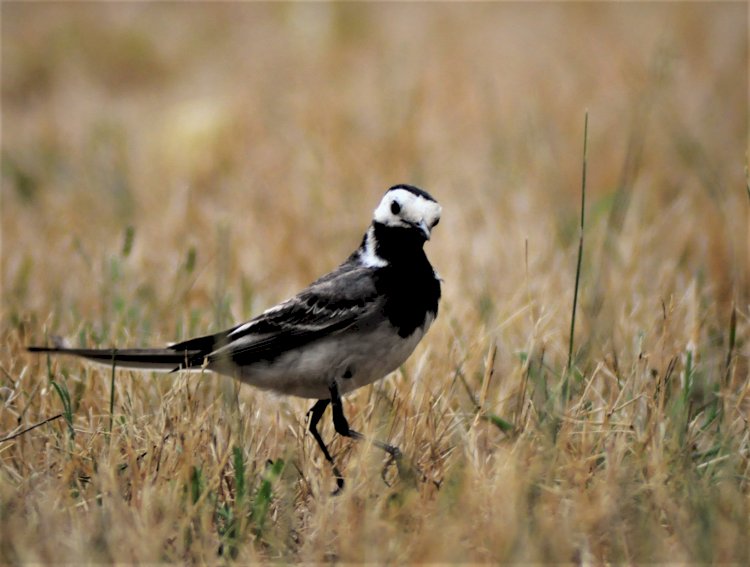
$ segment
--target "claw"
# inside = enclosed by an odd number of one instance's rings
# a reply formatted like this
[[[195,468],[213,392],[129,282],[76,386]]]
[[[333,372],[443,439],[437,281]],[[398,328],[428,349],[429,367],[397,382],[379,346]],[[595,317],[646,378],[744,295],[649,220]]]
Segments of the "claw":
[[[395,464],[399,473],[400,473],[401,469],[400,464],[402,454],[398,448],[392,447],[396,451],[388,451],[389,458],[384,465],[381,473],[381,477],[384,483],[390,488],[392,487],[392,483],[388,481],[387,476],[386,477],[389,467],[393,464]]]

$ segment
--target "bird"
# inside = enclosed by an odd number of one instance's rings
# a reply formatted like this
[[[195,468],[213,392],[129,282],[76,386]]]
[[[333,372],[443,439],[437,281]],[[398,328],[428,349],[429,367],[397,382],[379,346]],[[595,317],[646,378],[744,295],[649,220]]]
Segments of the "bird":
[[[428,192],[410,184],[398,184],[389,188],[380,201],[358,248],[335,269],[319,278],[297,294],[247,321],[223,331],[182,341],[163,348],[92,349],[67,347],[60,344],[27,347],[30,352],[75,356],[115,367],[157,371],[206,370],[230,376],[246,384],[281,394],[317,400],[307,413],[308,429],[333,471],[339,492],[344,486],[344,480],[317,428],[326,408],[331,405],[334,429],[340,436],[361,440],[364,436],[350,427],[343,410],[342,396],[383,378],[400,367],[409,357],[437,317],[442,281],[428,260],[424,248],[441,216],[442,208]],[[371,442],[397,460],[402,455],[398,447],[376,440]]]

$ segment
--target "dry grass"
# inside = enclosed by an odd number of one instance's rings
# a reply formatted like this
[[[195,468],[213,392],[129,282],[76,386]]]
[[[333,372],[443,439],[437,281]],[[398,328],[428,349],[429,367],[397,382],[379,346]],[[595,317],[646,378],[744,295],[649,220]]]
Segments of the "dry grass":
[[[2,319],[0,435],[10,434],[63,412],[65,416],[0,444],[0,563],[289,561],[462,562],[750,562],[750,395],[748,384],[748,195],[743,171],[747,130],[747,6],[743,4],[220,4],[26,4],[2,3]],[[380,477],[384,456],[374,449],[336,438],[331,445],[348,479],[347,491],[334,499],[332,475],[304,428],[308,401],[275,397],[215,376],[116,374],[112,398],[110,370],[70,360],[27,356],[22,347],[58,333],[86,345],[156,345],[218,328],[261,311],[337,264],[356,244],[383,189],[397,181],[423,185],[443,203],[444,218],[427,250],[445,280],[441,317],[402,371],[344,401],[353,426],[400,445],[410,466],[386,485]],[[587,216],[572,370],[566,371],[578,234],[584,109],[590,112]],[[325,438],[336,437],[326,417]]]

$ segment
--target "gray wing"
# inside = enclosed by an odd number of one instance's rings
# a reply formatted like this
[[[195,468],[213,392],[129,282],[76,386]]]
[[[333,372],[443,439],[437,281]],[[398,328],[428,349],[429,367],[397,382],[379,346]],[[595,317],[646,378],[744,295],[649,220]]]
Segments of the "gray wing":
[[[230,361],[237,366],[248,365],[261,360],[271,361],[288,351],[299,348],[319,338],[343,332],[380,309],[372,269],[347,263],[320,279],[294,297],[270,309],[248,322],[222,333],[190,340],[170,347],[178,351],[201,350],[200,361],[195,359],[194,364],[200,364],[204,358],[213,363],[223,364]]]

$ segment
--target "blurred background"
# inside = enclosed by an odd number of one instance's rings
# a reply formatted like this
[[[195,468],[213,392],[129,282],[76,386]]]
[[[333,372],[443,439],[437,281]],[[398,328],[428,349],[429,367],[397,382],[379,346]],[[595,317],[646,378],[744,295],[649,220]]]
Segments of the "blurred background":
[[[241,559],[431,561],[651,561],[747,562],[748,412],[748,192],[745,174],[748,125],[748,3],[737,2],[589,3],[1,3],[2,184],[0,213],[2,432],[43,420],[60,411],[64,393],[49,386],[53,378],[68,388],[69,431],[61,419],[2,447],[0,501],[9,502],[0,558],[6,561],[213,561],[226,533],[210,497],[233,506],[240,500],[225,460],[233,445],[246,460],[254,492],[267,459],[294,461],[275,490],[272,535],[245,537]],[[413,491],[405,479],[392,494],[380,479],[380,456],[361,449],[342,468],[363,491],[345,494],[346,513],[325,498],[330,470],[308,452],[303,400],[282,400],[217,380],[148,377],[122,372],[110,383],[109,370],[62,359],[50,367],[21,348],[59,334],[79,345],[154,346],[227,327],[284,299],[346,258],[359,241],[384,190],[396,183],[412,183],[429,191],[443,206],[443,218],[426,249],[445,283],[439,318],[406,367],[382,383],[346,398],[348,414],[356,426],[390,420],[389,441],[399,444],[425,474]],[[585,239],[573,358],[566,367],[578,248],[585,111],[589,112]],[[200,494],[202,477],[215,495],[186,505],[184,494]],[[100,515],[81,512],[104,493]],[[334,441],[334,454],[347,460],[349,443]],[[557,396],[572,367],[571,396]]]
[[[691,271],[705,270],[725,303],[745,284],[747,232],[744,181],[747,123],[747,7],[742,3],[562,4],[284,4],[4,3],[2,11],[2,295],[5,312],[20,316],[51,305],[74,306],[81,318],[98,320],[108,305],[92,302],[91,293],[112,277],[100,259],[121,250],[128,229],[132,237],[123,302],[138,297],[168,317],[215,300],[218,273],[225,271],[234,317],[246,317],[256,304],[238,304],[243,291],[262,289],[264,305],[281,298],[339,262],[355,247],[382,192],[393,183],[408,182],[424,187],[443,203],[446,217],[429,251],[445,280],[448,301],[459,304],[482,295],[507,304],[523,278],[525,241],[533,275],[554,278],[550,271],[572,277],[575,257],[553,258],[555,252],[577,242],[584,112],[589,110],[589,223],[606,222],[616,236],[627,230],[651,231],[651,241],[675,238],[675,229],[692,233],[671,253],[681,258],[645,257],[647,250],[630,251],[652,269],[642,291],[667,294],[675,289],[653,290],[658,267],[692,260]],[[175,282],[189,255],[196,266],[190,282]],[[642,205],[629,228],[633,199]]]

